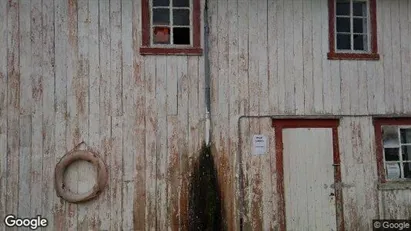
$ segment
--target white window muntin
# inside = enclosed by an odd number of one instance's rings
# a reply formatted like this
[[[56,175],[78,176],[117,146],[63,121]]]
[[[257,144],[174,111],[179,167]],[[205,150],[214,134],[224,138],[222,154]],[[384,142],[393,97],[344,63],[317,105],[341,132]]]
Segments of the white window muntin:
[[[174,47],[183,47],[192,46],[193,42],[193,16],[192,11],[193,5],[192,0],[189,1],[189,7],[173,7],[172,5],[174,0],[169,0],[169,5],[167,6],[153,6],[153,0],[149,0],[150,16],[150,42],[151,46],[168,48],[171,44]],[[153,28],[156,27],[162,27],[160,26],[169,27],[170,29],[170,44],[155,44],[153,40],[154,40]],[[174,44],[173,33],[173,28],[189,28],[190,30],[190,44]],[[184,9],[189,10],[189,26],[173,25],[173,10],[175,9]],[[169,24],[159,25],[154,25],[153,22],[153,10],[156,9],[169,9]]]
[[[371,49],[371,35],[370,30],[371,32],[370,13],[370,4],[368,0],[346,0],[350,2],[350,15],[348,16],[339,15],[338,18],[350,18],[350,32],[337,32],[337,4],[338,0],[335,0],[334,6],[335,10],[334,15],[335,20],[334,25],[334,32],[335,36],[334,43],[335,49],[338,53],[338,51],[342,52],[359,53],[368,53]],[[337,45],[338,39],[337,41],[338,36],[337,35],[340,34],[350,34],[351,38],[350,45],[350,49],[338,49]],[[361,50],[354,50],[354,35],[357,35],[355,34],[362,35],[366,35],[366,40],[367,40],[365,44],[367,49]],[[366,16],[354,16],[353,13],[353,2],[365,2],[366,4]],[[366,33],[354,33],[354,25],[353,20],[355,18],[367,19],[366,20],[366,24],[364,28],[366,28]]]

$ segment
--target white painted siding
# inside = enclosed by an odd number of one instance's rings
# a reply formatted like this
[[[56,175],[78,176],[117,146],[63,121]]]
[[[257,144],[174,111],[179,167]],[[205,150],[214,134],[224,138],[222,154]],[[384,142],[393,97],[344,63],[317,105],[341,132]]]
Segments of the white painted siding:
[[[328,60],[328,0],[262,0],[252,1],[237,0],[221,1],[209,1],[211,78],[212,84],[211,112],[212,120],[212,143],[218,156],[219,163],[232,159],[237,160],[236,154],[242,156],[242,163],[238,163],[244,172],[244,214],[244,230],[276,230],[278,223],[276,219],[276,176],[274,143],[271,142],[269,155],[257,157],[251,156],[251,138],[253,134],[267,133],[272,142],[275,138],[270,119],[242,118],[239,137],[232,133],[228,137],[226,131],[238,129],[237,124],[239,116],[300,115],[365,115],[380,114],[385,115],[410,114],[410,91],[411,72],[408,64],[411,58],[411,47],[409,41],[411,34],[411,0],[377,0],[377,13],[378,47],[381,58],[379,61],[368,61]],[[347,185],[343,193],[346,225],[346,230],[367,230],[371,228],[371,220],[377,218],[379,214],[388,214],[392,216],[408,218],[410,201],[406,191],[382,192],[382,199],[378,200],[374,132],[370,117],[344,117],[340,126],[340,146],[343,170],[342,179]],[[238,170],[232,175],[227,175],[221,182],[232,182],[237,179]],[[227,211],[231,211],[231,203],[239,207],[238,200],[231,200],[226,207]],[[378,203],[385,205],[385,213],[379,212]],[[391,201],[401,208],[393,209],[387,201]],[[237,165],[224,168],[231,172]],[[271,210],[264,203],[274,203]],[[241,195],[237,189],[235,199]],[[240,149],[236,148],[241,139]]]
[[[141,36],[141,1],[123,0],[100,1],[96,0],[54,0],[32,1],[0,1],[0,217],[4,218],[6,214],[17,214],[24,217],[33,217],[40,214],[49,220],[48,230],[175,230],[187,228],[187,202],[190,169],[204,139],[205,100],[204,95],[204,57],[192,56],[188,57],[140,56],[139,51]],[[95,200],[82,204],[70,204],[57,197],[54,188],[54,166],[63,155],[83,141],[90,148],[100,154],[107,164],[109,172],[108,187]],[[91,188],[95,172],[85,163],[76,163],[67,171],[68,186],[75,191],[84,192]],[[0,222],[0,230],[5,230],[3,222]]]

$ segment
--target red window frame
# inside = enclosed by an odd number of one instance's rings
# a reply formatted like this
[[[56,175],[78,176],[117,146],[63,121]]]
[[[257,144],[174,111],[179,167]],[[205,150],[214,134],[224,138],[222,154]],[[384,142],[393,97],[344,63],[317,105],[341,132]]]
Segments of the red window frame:
[[[151,18],[150,11],[151,13],[150,7],[149,0],[141,0],[142,22],[142,45],[140,48],[140,54],[145,55],[202,55],[203,51],[200,44],[201,42],[201,26],[200,17],[201,13],[200,6],[200,0],[191,0],[193,5],[192,12],[192,22],[193,44],[186,47],[180,47],[182,46],[174,47],[171,44],[170,47],[157,47],[151,46],[150,37],[150,16]]]
[[[378,178],[380,183],[386,183],[387,181],[385,177],[385,173],[383,152],[382,135],[382,126],[385,125],[393,125],[391,126],[399,125],[397,126],[406,125],[411,125],[411,118],[375,118],[373,122],[374,126],[375,135],[376,149],[377,164]]]
[[[337,52],[335,45],[335,27],[336,9],[335,4],[336,6],[336,0],[328,0],[329,20],[329,52],[327,55],[329,60],[379,60],[380,56],[378,53],[377,32],[376,0],[369,0],[369,9],[371,33],[370,32],[371,40],[371,51],[366,53]]]

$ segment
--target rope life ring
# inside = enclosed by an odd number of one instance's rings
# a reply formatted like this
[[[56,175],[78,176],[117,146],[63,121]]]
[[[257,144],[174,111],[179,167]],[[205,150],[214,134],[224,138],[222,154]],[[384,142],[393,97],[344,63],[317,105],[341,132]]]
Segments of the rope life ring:
[[[99,195],[107,184],[108,173],[107,172],[107,168],[103,160],[99,156],[98,154],[88,150],[75,150],[76,148],[74,150],[64,155],[56,166],[55,169],[55,186],[56,192],[58,197],[62,198],[67,201],[73,203],[78,203],[87,201],[92,199]],[[71,191],[65,186],[64,181],[64,174],[66,170],[69,165],[79,160],[87,161],[91,163],[95,166],[97,170],[97,174],[96,181],[95,185],[87,192],[79,194]],[[81,145],[81,143],[76,146],[77,147]]]

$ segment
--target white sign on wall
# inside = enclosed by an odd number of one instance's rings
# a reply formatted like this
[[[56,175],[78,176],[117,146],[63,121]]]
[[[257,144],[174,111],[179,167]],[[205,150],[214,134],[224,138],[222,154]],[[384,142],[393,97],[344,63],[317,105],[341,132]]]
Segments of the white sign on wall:
[[[253,154],[256,155],[265,155],[267,150],[267,137],[263,135],[254,135],[253,138]]]

